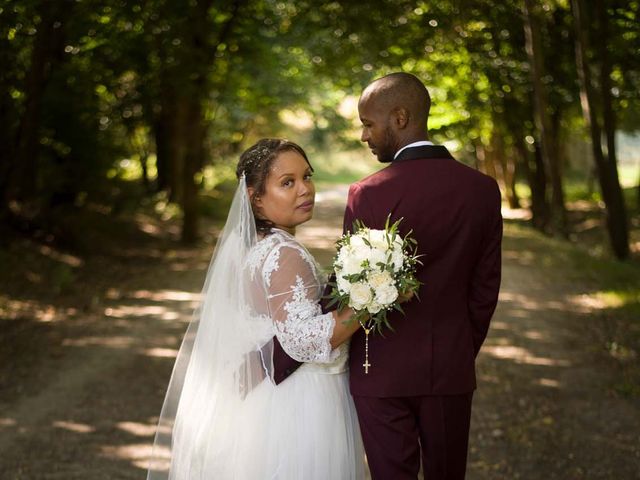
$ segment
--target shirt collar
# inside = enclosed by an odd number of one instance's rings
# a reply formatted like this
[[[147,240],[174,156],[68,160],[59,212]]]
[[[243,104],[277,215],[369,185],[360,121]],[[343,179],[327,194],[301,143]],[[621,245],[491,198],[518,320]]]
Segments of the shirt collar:
[[[408,148],[416,147],[420,146],[435,145],[430,141],[418,141],[409,144],[403,147],[395,153],[394,157],[394,161],[396,159],[401,152]]]

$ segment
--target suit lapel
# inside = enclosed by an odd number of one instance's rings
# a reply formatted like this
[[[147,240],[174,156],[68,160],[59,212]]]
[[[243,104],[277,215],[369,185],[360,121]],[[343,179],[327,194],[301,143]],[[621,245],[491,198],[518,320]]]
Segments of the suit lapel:
[[[447,149],[447,148],[441,145],[423,145],[425,146],[420,146],[408,148],[402,151],[398,157],[391,162],[393,163],[406,160],[442,158],[454,159]]]

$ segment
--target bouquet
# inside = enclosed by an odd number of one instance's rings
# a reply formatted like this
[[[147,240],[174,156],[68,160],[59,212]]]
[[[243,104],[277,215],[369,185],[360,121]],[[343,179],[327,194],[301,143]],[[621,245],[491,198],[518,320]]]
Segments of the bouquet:
[[[410,231],[403,239],[397,230],[402,218],[391,225],[389,216],[382,231],[368,228],[359,220],[354,223],[353,232],[343,235],[337,242],[337,255],[333,264],[336,279],[329,296],[331,305],[337,304],[339,309],[349,306],[355,311],[354,319],[362,325],[367,334],[372,330],[381,333],[384,327],[394,330],[387,319],[387,312],[394,310],[404,313],[399,301],[400,297],[417,293],[420,283],[415,276],[416,267],[420,262],[416,254],[417,242],[412,238]]]

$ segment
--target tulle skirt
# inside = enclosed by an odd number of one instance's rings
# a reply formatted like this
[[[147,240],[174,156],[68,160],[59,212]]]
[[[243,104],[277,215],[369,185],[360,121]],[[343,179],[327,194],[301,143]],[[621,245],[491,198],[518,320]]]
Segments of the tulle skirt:
[[[347,373],[319,373],[303,366],[277,387],[265,380],[249,393],[236,413],[235,431],[222,437],[216,435],[216,429],[212,428],[208,434],[206,451],[217,453],[203,460],[202,480],[249,480],[266,479],[289,480],[360,480],[365,478],[364,451],[353,401],[349,393]]]

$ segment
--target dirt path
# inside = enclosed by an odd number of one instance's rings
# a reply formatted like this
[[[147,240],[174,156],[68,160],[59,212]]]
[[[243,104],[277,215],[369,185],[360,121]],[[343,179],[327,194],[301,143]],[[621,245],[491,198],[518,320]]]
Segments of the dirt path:
[[[141,479],[174,356],[204,276],[210,253],[209,249],[194,250],[146,251],[138,256],[104,257],[95,261],[95,278],[79,279],[98,283],[86,306],[61,305],[51,321],[11,320],[9,346],[15,350],[14,360],[0,367],[4,380],[0,396],[0,479]],[[504,277],[500,304],[479,361],[479,388],[475,395],[468,478],[472,480],[499,479],[640,479],[640,406],[637,401],[610,395],[610,367],[598,363],[587,333],[594,306],[562,272],[545,271],[544,253],[532,238],[508,228],[504,248]],[[342,204],[346,190],[342,188],[320,194],[316,218],[299,231],[299,236],[324,265],[328,263],[335,238],[340,234]],[[117,274],[126,267],[127,276]]]
[[[554,252],[544,251],[528,235],[519,235],[518,229],[508,228],[503,248],[504,272],[499,304],[490,332],[479,359],[479,386],[474,403],[469,475],[470,480],[489,479],[640,479],[640,403],[636,400],[618,398],[612,394],[613,370],[599,360],[596,350],[592,323],[599,320],[594,303],[571,278],[570,273],[545,269],[545,258]]]

